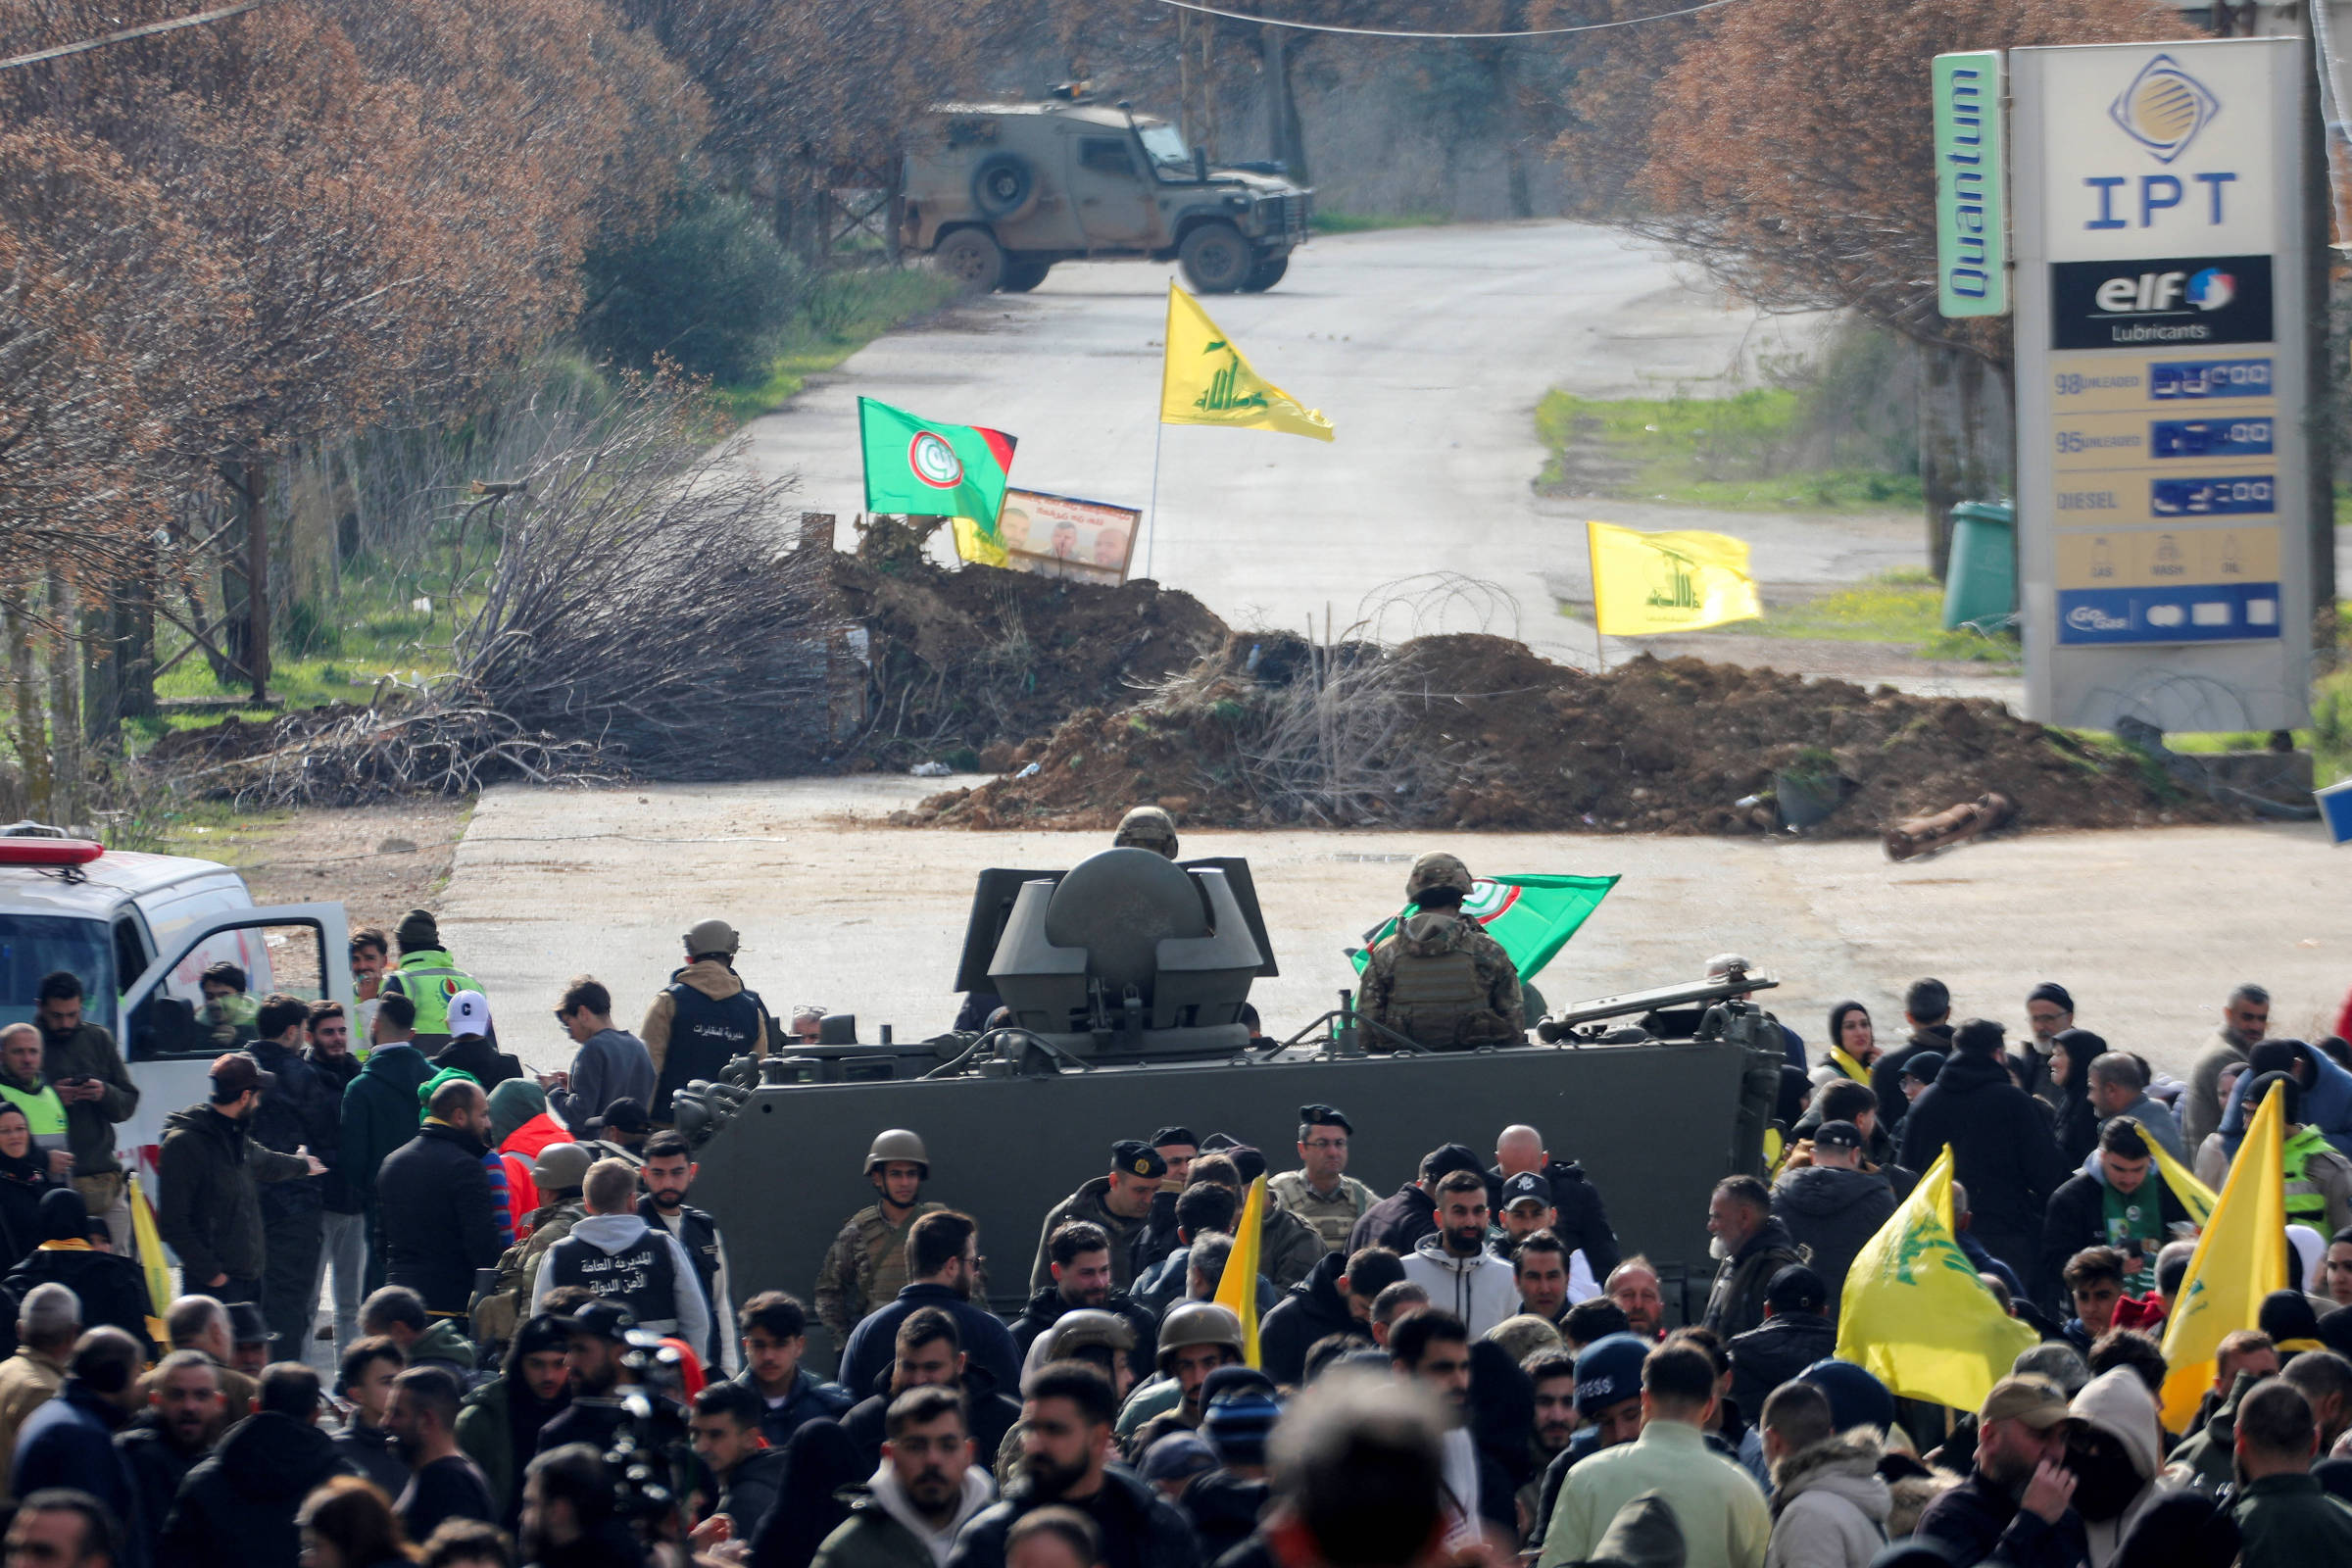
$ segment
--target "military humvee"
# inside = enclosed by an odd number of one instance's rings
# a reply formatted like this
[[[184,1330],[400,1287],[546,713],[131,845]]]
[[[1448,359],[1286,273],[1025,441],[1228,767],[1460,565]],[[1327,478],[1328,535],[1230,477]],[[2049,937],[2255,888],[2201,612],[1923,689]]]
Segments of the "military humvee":
[[[906,158],[903,244],[933,255],[943,269],[974,291],[1034,289],[1057,261],[1109,257],[1178,260],[1197,292],[1263,291],[1283,277],[1292,251],[1306,241],[1310,193],[1265,165],[1211,170],[1202,151],[1188,148],[1175,124],[1072,95],[1037,103],[944,105],[931,112]]]

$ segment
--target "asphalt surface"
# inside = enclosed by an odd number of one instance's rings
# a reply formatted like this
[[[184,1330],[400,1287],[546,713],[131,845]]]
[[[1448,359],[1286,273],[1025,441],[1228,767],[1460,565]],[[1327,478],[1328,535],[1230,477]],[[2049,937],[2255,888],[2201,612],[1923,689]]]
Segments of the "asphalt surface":
[[[1569,834],[1449,834],[1443,843],[1479,871],[1622,873],[1623,881],[1538,983],[1555,1004],[1698,977],[1709,955],[1735,950],[1786,982],[1770,1005],[1817,1045],[1829,1005],[1853,996],[1895,1030],[1903,986],[1924,973],[1945,979],[1960,1010],[2023,1027],[2024,993],[2043,978],[2066,983],[2078,1001],[2078,1024],[2179,1074],[2213,1026],[2224,994],[2243,979],[2271,987],[2278,1033],[2324,1033],[2352,979],[2352,903],[2342,895],[2344,865],[2315,826],[2298,824],[2034,835],[1971,844],[1927,860],[1890,864],[1875,841],[1806,842]],[[957,1000],[949,993],[977,871],[985,867],[1060,868],[1105,844],[1104,834],[930,832],[881,825],[886,814],[952,781],[871,776],[733,786],[664,786],[583,792],[502,786],[482,795],[440,906],[442,928],[460,961],[489,988],[503,1043],[540,1070],[566,1064],[573,1049],[548,1015],[567,976],[591,971],[612,986],[621,1022],[632,1027],[678,960],[680,933],[706,915],[725,916],[744,933],[740,971],[778,1009],[808,1002],[858,1014],[866,1040],[887,1022],[905,1039],[946,1029]],[[1186,832],[1185,855],[1248,857],[1282,973],[1252,989],[1268,1031],[1288,1035],[1330,1006],[1354,978],[1342,951],[1397,906],[1409,859],[1433,843],[1410,832]],[[2213,906],[2255,918],[2195,918]]]
[[[1557,601],[1590,599],[1583,520],[1717,529],[1748,539],[1766,587],[1819,588],[1923,561],[1922,529],[1912,517],[1722,513],[1638,502],[1541,498],[1533,487],[1545,460],[1532,421],[1537,400],[1555,385],[1592,396],[1713,394],[1751,382],[1763,358],[1802,350],[1822,324],[1815,318],[1767,318],[1690,286],[1663,255],[1605,228],[1557,220],[1405,229],[1317,239],[1297,255],[1285,281],[1267,294],[1210,297],[1203,304],[1261,373],[1335,421],[1333,444],[1252,431],[1166,426],[1155,518],[1130,568],[1195,594],[1231,622],[1297,627],[1362,622],[1383,638],[1439,630],[1486,630],[1519,637],[1553,659],[1591,665],[1592,627],[1559,616]],[[743,435],[750,461],[765,473],[798,473],[802,506],[840,516],[838,544],[850,549],[862,493],[856,403],[861,393],[937,419],[1000,426],[1020,439],[1011,478],[1026,488],[1142,508],[1151,502],[1166,287],[1176,269],[1138,262],[1061,265],[1035,294],[984,296],[922,328],[885,335]]]

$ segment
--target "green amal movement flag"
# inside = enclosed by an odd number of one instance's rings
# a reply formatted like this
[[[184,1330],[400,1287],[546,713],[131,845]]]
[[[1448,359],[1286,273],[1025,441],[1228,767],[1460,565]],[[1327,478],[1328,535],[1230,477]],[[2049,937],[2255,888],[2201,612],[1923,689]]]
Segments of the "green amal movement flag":
[[[1619,876],[1507,875],[1475,880],[1472,894],[1462,905],[1462,912],[1473,918],[1505,950],[1523,981],[1532,979],[1570,939],[1619,880]],[[1400,921],[1418,911],[1418,905],[1411,905],[1365,936],[1364,947],[1348,954],[1359,973],[1368,964],[1369,951],[1396,930]]]
[[[865,397],[858,398],[867,512],[957,516],[977,520],[988,537],[995,538],[1016,438],[995,429],[936,422]]]

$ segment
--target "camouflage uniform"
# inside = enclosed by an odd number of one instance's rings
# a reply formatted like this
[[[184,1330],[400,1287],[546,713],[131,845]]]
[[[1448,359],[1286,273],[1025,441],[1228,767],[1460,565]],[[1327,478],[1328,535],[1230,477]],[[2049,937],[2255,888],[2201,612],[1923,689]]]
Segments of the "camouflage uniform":
[[[827,1251],[814,1288],[815,1313],[841,1346],[846,1344],[851,1329],[872,1309],[893,1299],[907,1282],[905,1253],[907,1235],[916,1218],[948,1207],[939,1201],[918,1200],[896,1226],[884,1217],[879,1204],[869,1205],[851,1216]]]
[[[1448,909],[1416,912],[1374,949],[1361,982],[1360,1004],[1364,1015],[1432,1050],[1445,1051],[1513,1041],[1525,1035],[1524,1009],[1516,968],[1502,948],[1472,920]],[[1366,1044],[1377,1050],[1389,1044],[1375,1035]]]
[[[1268,1192],[1280,1206],[1301,1219],[1316,1232],[1328,1252],[1347,1252],[1348,1239],[1358,1218],[1380,1200],[1367,1186],[1354,1178],[1342,1174],[1338,1191],[1329,1199],[1315,1192],[1308,1184],[1303,1170],[1273,1175],[1268,1181]]]

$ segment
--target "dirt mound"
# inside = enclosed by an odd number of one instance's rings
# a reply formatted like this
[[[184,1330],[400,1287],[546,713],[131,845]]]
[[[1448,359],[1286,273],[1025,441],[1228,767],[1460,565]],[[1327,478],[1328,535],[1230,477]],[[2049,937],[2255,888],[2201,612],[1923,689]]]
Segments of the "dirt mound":
[[[1140,582],[1111,588],[977,565],[951,572],[924,562],[863,560],[844,555],[834,558],[834,582],[851,617],[863,624],[870,639],[865,731],[851,756],[851,765],[889,766],[933,760],[1001,765],[1023,740],[1048,732],[1080,710],[1129,708],[1152,695],[1146,689],[1191,667],[1228,636],[1224,622],[1190,595]]]
[[[1423,638],[1394,649],[1320,649],[1239,633],[1157,701],[1121,711],[1089,709],[1014,757],[1036,772],[932,798],[905,821],[974,827],[1108,827],[1130,806],[1153,800],[1200,826],[1251,827],[1306,822],[1411,825],[1454,829],[1749,834],[1778,827],[1771,797],[1778,785],[1838,803],[1815,834],[1874,836],[1894,820],[1998,791],[2018,805],[2020,826],[2094,828],[2220,816],[2219,808],[2187,801],[2131,754],[2097,752],[1983,700],[1932,699],[1758,669],[1645,657],[1598,676],[1552,663],[1513,641],[1476,634]]]

